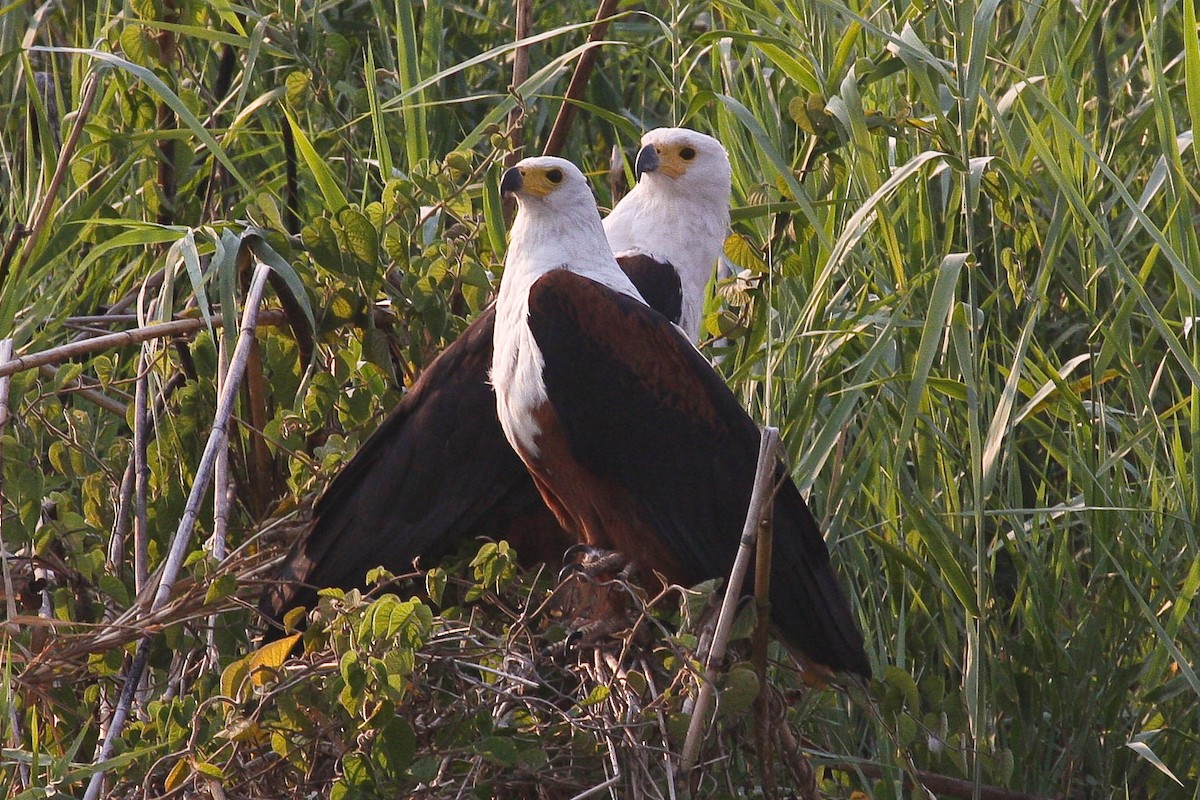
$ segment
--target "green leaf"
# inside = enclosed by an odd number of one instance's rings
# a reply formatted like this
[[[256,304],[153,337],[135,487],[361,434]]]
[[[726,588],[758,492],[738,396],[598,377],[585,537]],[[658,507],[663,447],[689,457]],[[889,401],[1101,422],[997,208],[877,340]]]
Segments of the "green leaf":
[[[511,768],[517,764],[519,754],[515,743],[509,738],[497,736],[488,736],[475,745],[475,751],[503,767]]]
[[[363,213],[350,207],[345,207],[337,215],[338,224],[342,229],[348,250],[361,264],[360,272],[365,283],[377,274],[380,248],[378,232],[370,221]]]
[[[210,584],[205,597],[205,604],[211,604],[225,597],[232,596],[237,591],[238,585],[236,576],[232,574],[222,574]]]
[[[285,110],[285,115],[293,134],[297,149],[306,166],[316,181],[325,203],[327,212],[335,213],[346,207],[348,202],[331,170],[316,151],[302,129],[290,113]]]
[[[371,745],[371,761],[379,772],[393,779],[399,779],[405,774],[412,762],[416,749],[416,736],[410,724],[402,716],[392,716],[377,733]]]

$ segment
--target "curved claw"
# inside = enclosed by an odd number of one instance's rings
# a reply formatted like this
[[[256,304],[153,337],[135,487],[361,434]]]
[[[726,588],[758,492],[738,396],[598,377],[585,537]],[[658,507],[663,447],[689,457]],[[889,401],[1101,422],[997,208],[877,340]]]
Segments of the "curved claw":
[[[570,564],[577,564],[584,558],[595,553],[598,549],[584,542],[580,542],[569,547],[564,551],[562,561],[564,567]]]
[[[579,574],[588,575],[588,567],[583,563],[576,561],[564,564],[558,574],[557,579],[560,584],[573,575]]]

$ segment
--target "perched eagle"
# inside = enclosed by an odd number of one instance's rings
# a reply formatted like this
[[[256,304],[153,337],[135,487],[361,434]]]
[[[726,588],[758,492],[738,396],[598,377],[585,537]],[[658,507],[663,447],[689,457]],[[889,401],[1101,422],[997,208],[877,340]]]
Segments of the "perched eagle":
[[[497,301],[492,375],[501,426],[562,526],[590,546],[617,550],[646,572],[653,570],[684,586],[730,573],[751,493],[759,444],[759,430],[718,375],[678,328],[644,303],[636,287],[612,257],[587,181],[573,164],[557,157],[527,158],[504,173],[501,188],[519,203]],[[787,641],[813,663],[835,671],[871,674],[861,635],[831,563],[821,531],[781,464],[774,508],[774,546],[771,581],[772,620]]]
[[[526,563],[557,559],[577,539],[565,533],[543,502],[524,467],[505,439],[496,416],[496,399],[486,376],[491,365],[495,310],[489,306],[426,370],[389,416],[343,468],[316,503],[312,523],[292,549],[259,607],[268,618],[278,621],[294,606],[314,606],[318,587],[333,586],[349,589],[363,584],[367,570],[381,565],[397,573],[409,570],[418,557],[429,564],[463,539],[481,536],[509,539]],[[685,128],[660,128],[645,134],[634,165],[639,182],[605,220],[613,251],[644,300],[696,338],[705,290],[729,227],[730,164],[718,140]]]

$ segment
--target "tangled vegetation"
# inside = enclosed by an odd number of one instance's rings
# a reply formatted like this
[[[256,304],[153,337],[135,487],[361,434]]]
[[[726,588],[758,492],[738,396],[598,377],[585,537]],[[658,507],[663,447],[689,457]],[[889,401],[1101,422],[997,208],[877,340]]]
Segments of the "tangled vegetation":
[[[1192,606],[1200,589],[1200,338],[1200,238],[1194,133],[1200,118],[1200,50],[1194,4],[815,3],[769,0],[615,6],[610,27],[589,46],[593,5],[331,0],[68,2],[0,5],[0,339],[0,529],[4,568],[0,687],[0,790],[6,798],[78,797],[103,767],[105,796],[570,797],[588,790],[619,796],[744,795],[916,796],[913,780],[940,797],[1200,797],[1200,624]],[[490,544],[362,595],[329,593],[304,636],[261,648],[254,602],[313,499],[426,365],[493,296],[505,245],[497,167],[513,152],[539,152],[555,130],[607,208],[631,177],[628,156],[644,129],[679,122],[719,136],[734,162],[734,231],[705,313],[706,350],[756,419],[780,427],[795,477],[821,521],[866,635],[876,677],[864,691],[806,687],[778,652],[764,686],[738,648],[726,668],[701,770],[684,781],[672,771],[696,675],[704,586],[683,604],[631,590],[631,630],[593,647],[561,647],[548,575],[521,572],[504,544]],[[132,662],[147,660],[128,721],[100,767],[94,763]],[[555,119],[582,54],[599,54],[568,127]],[[229,438],[203,457],[218,408],[232,410]],[[223,404],[224,366],[238,353],[240,383]]]

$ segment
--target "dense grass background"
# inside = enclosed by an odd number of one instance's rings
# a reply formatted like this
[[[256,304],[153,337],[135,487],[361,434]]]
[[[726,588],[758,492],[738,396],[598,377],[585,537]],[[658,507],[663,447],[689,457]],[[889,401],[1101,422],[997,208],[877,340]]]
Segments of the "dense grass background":
[[[884,767],[883,781],[822,772],[826,792],[900,796],[900,768],[917,768],[1050,797],[1200,797],[1198,644],[1200,427],[1200,257],[1195,130],[1200,119],[1200,57],[1194,4],[803,3],[757,1],[620,7],[563,153],[587,168],[606,207],[610,151],[657,125],[683,123],[721,137],[734,162],[735,237],[727,249],[736,277],[716,285],[707,326],[727,377],[759,419],[781,427],[792,463],[853,591],[879,677],[871,712],[832,695],[807,702],[791,721],[833,761],[863,757]],[[305,342],[284,325],[266,330],[233,440],[231,546],[239,546],[321,486],[395,401],[402,386],[488,301],[504,251],[496,165],[514,145],[535,153],[544,142],[596,8],[576,2],[534,4],[529,78],[510,93],[515,11],[507,2],[327,2],[295,4],[144,1],[0,6],[0,331],[25,355],[80,337],[79,318],[125,301],[141,322],[241,308],[236,238],[253,226],[301,285],[316,327],[316,367],[303,368]],[[3,440],[2,537],[8,553],[29,547],[56,569],[44,615],[77,623],[48,636],[79,635],[134,603],[133,545],[111,549],[130,455],[139,347],[126,345],[13,375]],[[124,651],[84,653],[60,681],[35,669],[50,629],[29,620],[5,628],[2,727],[5,796],[55,782],[62,797],[79,794],[107,696]],[[151,662],[154,698],[173,675],[172,691],[137,720],[118,773],[129,786],[222,765],[209,716],[217,676],[248,653],[248,610],[223,614],[209,662],[171,666],[171,653],[203,648],[203,624],[173,624]],[[172,390],[152,418],[146,527],[151,571],[159,565],[182,512],[215,402],[216,339],[203,330],[186,345],[146,344],[150,396]],[[214,528],[206,510],[187,570],[216,599],[248,595],[201,545]],[[67,163],[58,160],[91,86],[95,94]],[[75,390],[82,379],[125,407],[103,409]],[[521,129],[507,136],[510,109],[524,108]]]

